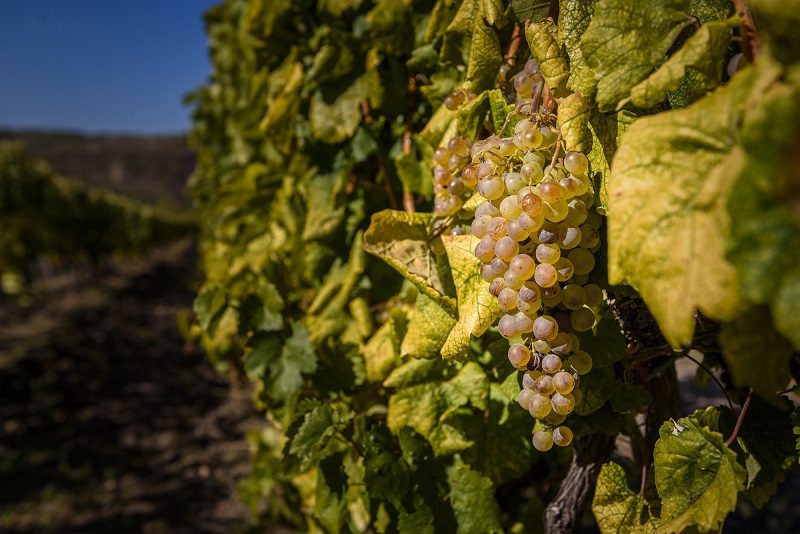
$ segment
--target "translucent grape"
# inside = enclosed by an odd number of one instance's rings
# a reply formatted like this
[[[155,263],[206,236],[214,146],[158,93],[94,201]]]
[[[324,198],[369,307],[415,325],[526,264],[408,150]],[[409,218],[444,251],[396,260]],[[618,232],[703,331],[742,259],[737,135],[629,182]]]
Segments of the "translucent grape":
[[[558,371],[553,377],[552,381],[554,390],[558,393],[564,395],[571,393],[574,388],[575,382],[571,374],[565,371]]]
[[[500,155],[506,157],[513,155],[516,150],[516,146],[514,144],[512,139],[505,138],[500,140],[497,150]]]
[[[452,179],[452,175],[447,169],[440,165],[436,165],[433,170],[434,182],[440,185],[447,185]]]
[[[577,183],[578,188],[576,192],[576,197],[586,194],[589,190],[589,182],[588,178],[584,177],[574,176],[578,181],[578,185]]]
[[[576,196],[580,194],[581,186],[580,180],[571,175],[565,177],[560,179],[558,183],[564,190],[564,199],[571,199]]]
[[[580,227],[582,235],[582,239],[580,243],[580,247],[590,249],[596,247],[600,242],[600,234],[596,228],[587,224],[585,224]]]
[[[562,367],[562,361],[558,355],[550,353],[544,356],[541,363],[542,370],[548,373],[553,374],[559,371]]]
[[[545,452],[551,449],[553,445],[553,437],[552,433],[545,431],[541,430],[534,433],[532,439],[533,445],[537,450],[541,452]]]
[[[574,272],[574,268],[572,262],[568,259],[561,257],[553,266],[557,273],[557,277],[558,281],[565,281],[569,280],[572,276]]]
[[[575,404],[574,397],[570,394],[563,395],[559,393],[554,393],[551,400],[552,409],[558,413],[563,415],[567,415],[573,411]]]
[[[585,289],[581,286],[577,284],[569,284],[564,287],[562,294],[562,301],[565,307],[571,310],[577,310],[583,307],[586,302],[587,296]]]
[[[543,201],[550,203],[558,201],[563,199],[565,193],[563,188],[556,182],[552,180],[548,180],[541,183],[539,187],[539,195]]]
[[[560,258],[561,254],[559,246],[555,244],[543,243],[537,246],[535,254],[537,260],[541,263],[554,264]]]
[[[535,163],[541,168],[546,163],[546,159],[542,152],[534,151],[528,151],[523,155],[522,159],[523,163]]]
[[[530,316],[535,315],[537,311],[541,309],[542,301],[537,299],[533,301],[528,302],[522,301],[518,299],[517,304],[517,309],[522,312]]]
[[[562,297],[559,292],[555,294],[550,296],[543,296],[542,301],[545,306],[549,308],[554,308],[558,306],[561,302]]]
[[[569,208],[567,202],[563,199],[557,201],[545,203],[543,210],[546,220],[555,222],[559,222],[565,220],[569,212]]]
[[[588,160],[584,154],[577,152],[568,152],[565,156],[563,162],[565,167],[570,173],[577,174],[584,174],[588,169]]]
[[[538,286],[534,284],[527,283],[519,289],[518,299],[527,302],[533,302],[537,300],[541,297],[541,292]]]
[[[504,198],[500,204],[499,208],[502,216],[508,221],[510,221],[518,217],[522,213],[522,209],[519,204],[517,197],[513,195]]]
[[[460,197],[464,195],[468,190],[466,186],[462,182],[461,178],[455,178],[447,185],[447,191],[457,199],[455,200],[460,200]]]
[[[552,352],[560,356],[566,356],[572,349],[572,340],[569,334],[565,332],[559,332],[555,337],[549,344]]]
[[[495,255],[494,251],[497,242],[489,236],[484,236],[476,246],[475,255],[481,262],[488,263],[493,259]]]
[[[559,227],[556,223],[549,221],[545,221],[539,230],[536,234],[536,241],[539,243],[556,243],[558,239],[559,231]]]
[[[552,394],[555,390],[553,385],[552,378],[549,374],[543,374],[535,379],[533,386],[534,391],[544,396],[548,396]]]
[[[502,275],[502,273],[497,273],[493,268],[491,264],[483,264],[481,267],[481,276],[486,282],[490,282]]]
[[[452,92],[445,98],[444,103],[445,107],[450,110],[456,110],[464,101],[466,97],[465,92],[458,90]]]
[[[502,310],[508,312],[516,309],[518,296],[516,291],[510,287],[506,287],[500,291],[497,297],[500,306]]]
[[[562,225],[559,230],[559,234],[557,243],[560,248],[567,250],[573,249],[579,245],[582,237],[580,229],[574,226]]]
[[[545,419],[549,424],[554,425],[559,425],[564,422],[567,416],[558,413],[552,410]],[[523,408],[527,409],[527,406],[523,406]]]
[[[539,371],[534,370],[532,371],[528,371],[523,374],[522,380],[522,384],[523,388],[529,389],[533,390],[535,380],[543,374]]]
[[[480,238],[484,237],[487,233],[488,226],[492,218],[486,215],[482,215],[474,219],[471,226],[471,233],[476,237]]]
[[[591,309],[584,307],[574,310],[570,314],[570,324],[575,331],[582,332],[590,330],[593,326],[595,321],[595,316]]]
[[[449,149],[445,147],[438,147],[434,152],[433,159],[435,162],[444,167],[447,167],[448,163],[451,153]]]
[[[523,196],[521,203],[521,208],[526,214],[532,218],[534,218],[543,213],[543,203],[541,197],[534,193],[528,193]]]
[[[539,130],[543,138],[541,145],[546,147],[551,145],[555,142],[557,135],[553,129],[548,126],[541,126]]]
[[[494,296],[497,297],[502,290],[507,287],[504,278],[498,278],[494,280],[489,284],[489,293]]]
[[[529,120],[527,119],[523,119],[516,123],[514,130],[515,133],[523,133],[531,128],[535,125]]]
[[[466,159],[455,154],[452,154],[448,161],[448,169],[455,172],[458,168],[459,169],[466,163]]]
[[[491,177],[492,177],[496,168],[496,164],[489,162],[486,161],[479,163],[476,170],[479,181],[482,181]]]
[[[512,258],[509,264],[509,269],[514,275],[527,280],[533,275],[536,267],[535,261],[530,256],[523,254],[518,254]]]
[[[537,339],[549,341],[553,340],[558,333],[558,326],[556,321],[552,316],[546,315],[542,315],[535,319],[534,323],[533,334]]]
[[[589,372],[592,368],[592,358],[587,352],[579,350],[575,350],[574,354],[568,358],[568,363],[571,368],[580,375],[583,375]]]
[[[518,369],[524,369],[527,365],[531,357],[531,352],[524,344],[512,344],[508,351],[508,359],[513,366]]]
[[[550,347],[547,341],[542,339],[535,339],[532,344],[535,351],[539,353],[546,353],[550,351]]]
[[[569,333],[569,334],[572,344],[571,350],[574,351],[578,351],[580,348],[580,341],[578,337],[573,333]]]
[[[501,335],[506,338],[509,339],[517,337],[520,333],[516,330],[516,326],[514,316],[510,315],[505,315],[498,321],[498,329]]]
[[[523,241],[529,237],[529,232],[525,230],[520,226],[519,219],[512,219],[507,225],[507,234],[513,239],[518,242]]]
[[[540,72],[539,66],[535,59],[532,58],[527,60],[523,68],[524,72],[532,76]]]
[[[588,215],[588,209],[586,205],[582,200],[574,198],[568,202],[569,212],[565,222],[571,226],[580,226],[585,222]]]
[[[525,181],[522,174],[514,172],[508,172],[503,175],[504,180],[507,190],[510,195],[516,196],[520,189],[525,186]]]
[[[518,332],[523,333],[531,333],[533,329],[533,320],[529,316],[522,312],[518,312],[514,317],[515,321],[515,326]]]
[[[521,98],[532,98],[532,88],[534,81],[533,77],[522,71],[514,76],[513,81],[514,87]]]
[[[553,443],[559,446],[564,447],[568,446],[572,442],[573,438],[573,433],[568,427],[564,426],[560,426],[555,429],[552,434]]]
[[[552,410],[551,399],[547,396],[536,393],[531,397],[528,405],[530,414],[537,419],[542,419],[548,415]]]
[[[583,287],[586,293],[586,300],[585,304],[590,308],[594,310],[598,310],[602,306],[603,302],[603,293],[602,289],[598,286],[594,284],[588,284]]]
[[[477,188],[479,193],[486,199],[491,200],[499,199],[505,193],[505,185],[500,177],[495,176],[478,182]]]
[[[535,282],[542,287],[549,287],[557,283],[558,279],[558,272],[554,266],[546,263],[543,263],[536,266],[534,277]]]
[[[509,270],[504,275],[503,280],[506,286],[512,288],[516,290],[520,289],[526,281],[525,279],[517,276]]]
[[[519,253],[519,245],[515,240],[508,236],[504,236],[497,241],[495,248],[495,255],[499,258],[508,262]]]
[[[541,227],[544,221],[544,218],[542,214],[537,215],[535,218],[530,216],[526,213],[523,212],[517,219],[517,221],[521,229],[529,233],[538,231]]]
[[[490,201],[483,201],[476,209],[474,214],[475,218],[483,216],[495,217],[500,216],[500,212],[498,208]]]
[[[575,273],[580,275],[584,274],[588,274],[593,270],[595,263],[594,254],[583,248],[578,248],[570,251],[567,257],[572,264]]]
[[[538,182],[542,179],[543,175],[543,171],[541,165],[535,161],[531,161],[523,164],[520,168],[520,173],[524,180],[528,184],[532,184]]]
[[[531,399],[536,393],[530,389],[522,389],[518,396],[517,401],[522,408],[529,411],[529,405]]]
[[[492,217],[487,224],[487,229],[486,234],[493,239],[498,240],[505,236],[507,233],[507,225],[508,221],[502,216]]]
[[[475,188],[478,182],[477,171],[477,165],[473,164],[469,164],[462,170],[461,177],[462,181],[467,187],[471,188]]]

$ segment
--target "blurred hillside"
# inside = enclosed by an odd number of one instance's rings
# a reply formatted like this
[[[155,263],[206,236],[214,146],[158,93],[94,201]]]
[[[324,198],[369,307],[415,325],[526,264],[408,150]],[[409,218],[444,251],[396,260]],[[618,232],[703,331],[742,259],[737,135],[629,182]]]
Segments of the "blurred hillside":
[[[195,157],[189,149],[183,136],[101,135],[89,135],[71,132],[51,132],[0,130],[0,142],[11,140],[23,143],[29,154],[35,158],[45,160],[58,174],[148,203],[165,206],[190,206],[190,200],[185,188],[186,182],[194,167]]]

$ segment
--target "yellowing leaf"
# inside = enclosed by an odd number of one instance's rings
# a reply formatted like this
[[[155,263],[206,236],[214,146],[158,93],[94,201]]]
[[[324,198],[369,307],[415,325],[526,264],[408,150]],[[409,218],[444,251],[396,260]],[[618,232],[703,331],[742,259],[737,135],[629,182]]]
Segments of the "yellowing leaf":
[[[442,349],[442,356],[447,359],[461,359],[467,356],[472,336],[480,336],[501,316],[501,310],[496,300],[488,291],[488,285],[480,274],[481,263],[474,255],[474,249],[478,241],[474,236],[442,236],[457,293],[458,301],[458,321],[451,331]]]
[[[594,498],[592,504],[592,511],[602,534],[656,534],[659,522],[658,518],[653,515],[647,502],[641,495],[634,494],[628,486],[623,467],[616,463],[611,462],[602,466],[596,485]]]
[[[393,210],[385,210],[373,215],[370,226],[364,235],[364,249],[369,253],[379,257],[412,282],[428,296],[450,309],[455,310],[455,300],[446,294],[445,285],[446,278],[440,272],[434,248],[441,247],[441,238],[430,236],[429,227],[431,220],[431,214],[409,213]]]
[[[660,429],[654,452],[655,478],[657,490],[662,500],[660,533],[679,533],[695,525],[700,530],[717,530],[729,512],[735,508],[738,492],[744,489],[746,473],[743,467],[737,463],[736,453],[726,446],[722,435],[716,431],[718,414],[714,408],[709,408],[704,412],[698,412],[688,417],[665,422]]]
[[[456,325],[456,320],[450,312],[424,293],[419,293],[415,304],[409,313],[409,319],[407,332],[401,343],[401,355],[416,358],[430,358],[439,357],[440,352],[452,328]]]
[[[674,346],[690,342],[694,332],[694,312],[698,309],[711,318],[723,320],[734,318],[740,307],[736,274],[725,258],[723,249],[729,226],[726,204],[731,187],[743,159],[742,151],[736,144],[736,124],[741,120],[753,79],[752,71],[741,71],[729,84],[686,108],[639,119],[625,133],[614,160],[608,185],[608,203],[609,281],[613,284],[627,281],[637,288],[652,312],[667,340]]]
[[[594,94],[596,83],[592,69],[587,65],[580,47],[580,40],[590,23],[596,0],[560,0],[559,5],[558,30],[558,41],[563,47],[569,59],[569,77],[567,81],[567,87],[574,92],[589,96]]]
[[[578,93],[574,93],[562,99],[559,103],[558,110],[557,125],[561,132],[565,144],[566,150],[571,151],[588,152],[592,145],[592,135],[589,129],[590,105],[590,100]]]
[[[581,39],[581,49],[586,62],[595,72],[598,80],[596,98],[601,111],[614,111],[618,103],[628,96],[631,88],[647,76],[662,59],[679,34],[692,21],[687,14],[690,0],[655,0],[636,2],[625,0],[600,0],[595,7],[593,19]]]
[[[527,40],[533,56],[538,63],[546,83],[552,89],[557,90],[562,88],[569,73],[566,61],[562,55],[557,38],[557,29],[555,23],[549,20],[530,23],[525,30]]]
[[[486,534],[503,532],[500,520],[500,511],[494,496],[495,488],[490,479],[474,470],[457,455],[452,465],[447,470],[447,478],[450,489],[449,498],[458,524],[457,533],[462,534],[484,533]]]

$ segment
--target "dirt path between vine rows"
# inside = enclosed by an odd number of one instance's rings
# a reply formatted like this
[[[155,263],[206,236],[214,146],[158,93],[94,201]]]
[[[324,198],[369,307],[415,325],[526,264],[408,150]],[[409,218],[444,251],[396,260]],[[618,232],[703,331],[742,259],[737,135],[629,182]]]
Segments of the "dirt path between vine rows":
[[[250,514],[236,496],[236,481],[247,473],[250,455],[246,435],[261,425],[263,420],[254,412],[248,394],[233,392],[196,349],[186,344],[177,330],[178,315],[190,313],[195,287],[195,256],[193,243],[186,241],[157,249],[144,257],[110,266],[100,277],[71,277],[50,281],[42,294],[26,307],[0,303],[0,532],[228,532],[245,530]]]

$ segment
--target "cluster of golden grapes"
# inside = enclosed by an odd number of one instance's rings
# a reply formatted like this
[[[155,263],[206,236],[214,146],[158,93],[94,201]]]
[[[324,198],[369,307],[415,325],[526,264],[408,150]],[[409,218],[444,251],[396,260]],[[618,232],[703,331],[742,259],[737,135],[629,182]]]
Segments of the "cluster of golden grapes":
[[[595,314],[604,301],[601,287],[588,282],[595,263],[594,253],[600,248],[600,217],[592,210],[593,200],[587,157],[579,152],[562,152],[558,132],[531,110],[538,84],[544,84],[536,62],[529,61],[513,78],[517,113],[524,117],[516,123],[510,137],[491,136],[470,145],[467,140],[456,138],[436,151],[434,172],[440,200],[435,210],[440,216],[458,212],[466,188],[476,189],[483,199],[475,211],[470,232],[480,240],[474,254],[482,263],[481,275],[489,284],[489,290],[505,313],[498,323],[499,333],[511,341],[508,357],[513,366],[524,373],[518,403],[539,421],[532,442],[539,451],[549,450],[553,445],[566,446],[572,442],[573,432],[562,424],[580,398],[579,379],[592,368],[592,357],[581,349],[575,332],[589,331],[595,324]],[[451,196],[443,197],[445,188]]]

